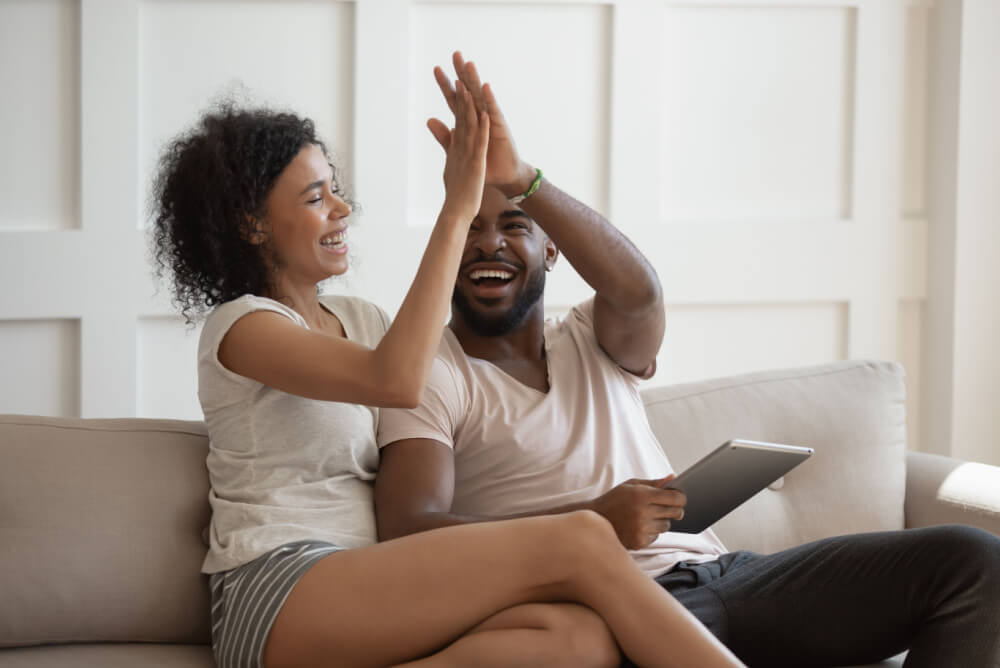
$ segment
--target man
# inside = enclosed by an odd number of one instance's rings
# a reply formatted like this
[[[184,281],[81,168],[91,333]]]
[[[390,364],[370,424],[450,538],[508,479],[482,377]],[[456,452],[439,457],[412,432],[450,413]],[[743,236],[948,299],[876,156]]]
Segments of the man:
[[[376,485],[376,510],[381,540],[443,526],[588,508],[605,516],[640,565],[749,665],[839,665],[876,661],[909,648],[908,666],[1000,666],[1000,538],[969,527],[949,527],[834,538],[766,556],[746,552],[728,553],[710,530],[698,536],[670,532],[670,521],[684,516],[684,494],[664,488],[671,469],[648,425],[638,391],[639,379],[652,375],[664,328],[664,307],[657,275],[641,253],[603,217],[565,194],[520,159],[489,87],[481,86],[474,67],[455,54],[456,72],[491,118],[487,184],[479,215],[471,227],[454,293],[453,312],[419,408],[382,411],[379,437],[382,459]],[[552,268],[560,251],[596,293],[559,322],[545,322],[542,299],[546,271]],[[446,147],[449,137],[442,123],[431,121],[431,132]],[[438,83],[449,102],[453,95],[449,81],[437,69]]]

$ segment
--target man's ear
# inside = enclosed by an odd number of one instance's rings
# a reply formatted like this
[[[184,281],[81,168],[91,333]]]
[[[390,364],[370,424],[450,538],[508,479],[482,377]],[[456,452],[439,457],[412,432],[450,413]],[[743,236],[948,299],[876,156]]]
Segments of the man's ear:
[[[265,243],[268,237],[266,227],[262,220],[248,213],[244,213],[245,222],[240,229],[240,234],[243,239],[252,245],[261,245]]]
[[[546,236],[544,243],[544,259],[546,271],[551,271],[555,265],[559,255],[558,247]]]

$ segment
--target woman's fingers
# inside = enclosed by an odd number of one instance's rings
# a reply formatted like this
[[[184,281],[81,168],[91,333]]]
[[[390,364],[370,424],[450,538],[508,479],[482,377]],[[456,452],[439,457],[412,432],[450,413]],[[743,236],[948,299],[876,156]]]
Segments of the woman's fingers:
[[[455,94],[455,119],[456,123],[454,131],[450,130],[443,122],[436,118],[430,118],[427,122],[427,127],[438,142],[447,151],[454,140],[464,145],[471,144],[477,152],[481,145],[485,151],[485,146],[488,141],[488,116],[485,111],[477,114],[471,95],[461,82],[458,82]],[[484,118],[487,118],[486,124],[482,123]]]
[[[455,100],[456,104],[455,115],[455,132],[460,136],[464,131],[468,124],[468,118],[467,113],[468,105],[467,92],[460,80],[456,84],[456,91]]]
[[[461,77],[461,72],[465,66],[465,62],[460,51],[454,51],[452,55],[453,65],[456,73]]]
[[[458,108],[458,101],[461,96],[458,92],[459,82],[470,94],[477,111],[485,110],[490,111],[488,106],[490,102],[485,95],[485,88],[480,79],[474,63],[465,61],[457,50],[453,55],[453,63],[458,77],[453,86],[452,82],[440,67],[435,67],[433,71],[436,82],[450,110],[455,114],[459,113]],[[500,113],[494,98],[491,105]],[[495,116],[491,119],[494,123],[501,117]]]
[[[450,110],[454,113],[456,109],[456,94],[449,78],[439,66],[434,67],[434,77]]]
[[[477,160],[482,160],[485,156],[489,142],[490,122],[489,116],[485,110],[479,112],[478,117],[478,132],[476,148],[476,156]]]
[[[453,160],[468,165],[470,160],[485,169],[485,157],[489,141],[489,117],[485,111],[477,112],[470,93],[460,81],[456,84],[456,105],[455,118],[456,124],[454,130],[449,132],[444,123],[437,119],[429,119],[428,127],[439,143],[446,147],[449,157],[449,162]]]
[[[427,126],[431,133],[441,146],[447,151],[450,145],[451,137],[451,131],[443,122],[436,118],[430,118],[427,122]]]
[[[462,127],[463,131],[471,135],[476,130],[477,124],[477,114],[475,106],[470,93],[463,83],[460,80],[456,85],[456,90],[460,98],[456,115],[456,129]]]
[[[474,102],[475,100],[477,110],[481,110],[485,109],[485,103],[482,93],[482,85],[476,67],[472,61],[465,61],[459,50],[453,53],[453,64],[456,73],[459,78],[472,95]]]
[[[483,87],[474,63],[470,61],[466,63],[462,71],[461,76],[463,82],[472,95],[476,105],[477,110],[486,110],[486,104],[483,93]]]

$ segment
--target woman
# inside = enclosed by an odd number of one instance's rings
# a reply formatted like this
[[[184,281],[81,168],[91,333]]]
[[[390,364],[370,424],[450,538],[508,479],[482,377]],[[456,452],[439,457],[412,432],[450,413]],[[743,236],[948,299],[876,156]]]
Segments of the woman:
[[[204,572],[211,574],[213,645],[219,667],[248,666],[616,666],[620,649],[643,666],[740,666],[720,643],[635,566],[605,519],[588,512],[449,528],[376,544],[371,483],[377,470],[377,406],[415,406],[436,351],[468,227],[477,213],[485,180],[490,119],[460,82],[453,101],[455,128],[431,127],[438,138],[447,131],[446,198],[413,283],[393,325],[377,307],[355,298],[317,296],[319,282],[347,271],[348,206],[311,122],[289,114],[227,108],[203,117],[195,130],[172,143],[161,160],[156,186],[155,252],[161,272],[171,273],[176,301],[189,319],[210,308],[199,345],[199,393],[210,437],[209,467],[213,515]]]

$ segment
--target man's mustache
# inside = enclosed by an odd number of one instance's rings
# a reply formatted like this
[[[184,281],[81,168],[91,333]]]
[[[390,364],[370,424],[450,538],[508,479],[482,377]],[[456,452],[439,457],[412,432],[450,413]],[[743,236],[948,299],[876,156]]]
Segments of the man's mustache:
[[[459,271],[464,271],[469,267],[475,264],[482,263],[494,263],[505,264],[519,271],[523,271],[526,266],[515,260],[504,258],[500,252],[496,252],[492,256],[488,256],[480,252],[476,257],[462,264]]]

